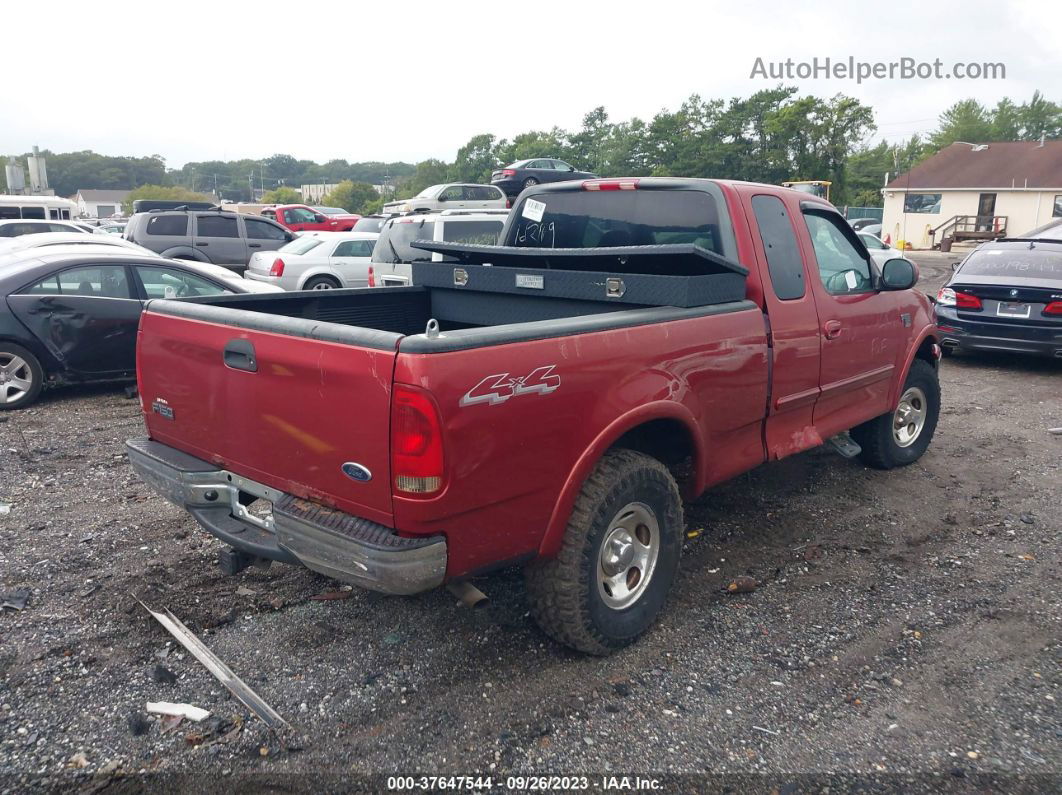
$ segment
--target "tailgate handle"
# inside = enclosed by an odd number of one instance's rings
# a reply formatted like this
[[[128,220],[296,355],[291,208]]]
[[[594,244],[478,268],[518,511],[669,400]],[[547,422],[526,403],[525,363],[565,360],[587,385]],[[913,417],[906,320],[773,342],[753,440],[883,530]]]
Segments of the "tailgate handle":
[[[250,340],[237,338],[227,342],[223,351],[224,364],[228,367],[249,372],[257,372],[257,362],[253,344]]]

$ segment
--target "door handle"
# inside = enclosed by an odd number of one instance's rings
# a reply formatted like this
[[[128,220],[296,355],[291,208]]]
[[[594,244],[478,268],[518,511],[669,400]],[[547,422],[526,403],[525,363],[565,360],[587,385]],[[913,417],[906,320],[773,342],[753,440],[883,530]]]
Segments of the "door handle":
[[[824,325],[824,336],[828,339],[835,339],[839,337],[843,329],[841,322],[836,320],[829,320]]]
[[[208,246],[209,244],[205,242],[196,242],[195,245],[198,246]]]
[[[261,248],[261,244],[253,243],[249,243],[248,246],[250,248]]]
[[[257,361],[253,344],[250,340],[237,338],[228,341],[223,350],[223,363],[228,367],[249,372],[257,372]]]

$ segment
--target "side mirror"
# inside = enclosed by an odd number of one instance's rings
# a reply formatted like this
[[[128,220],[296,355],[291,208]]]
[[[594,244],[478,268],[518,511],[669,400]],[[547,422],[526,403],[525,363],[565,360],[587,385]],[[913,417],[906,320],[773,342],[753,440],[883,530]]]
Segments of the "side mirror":
[[[958,269],[961,264],[961,260],[959,261],[953,261],[950,266],[952,271],[954,272],[958,270]]]
[[[449,200],[447,196],[443,195],[439,195],[437,199],[437,201],[441,202],[445,202]]]
[[[918,274],[913,263],[905,259],[895,258],[887,261],[884,265],[882,271],[882,279],[885,290],[907,290],[914,286],[918,278]]]
[[[316,217],[315,218],[316,222],[321,223],[325,222],[327,220],[325,216],[319,213],[314,216]]]

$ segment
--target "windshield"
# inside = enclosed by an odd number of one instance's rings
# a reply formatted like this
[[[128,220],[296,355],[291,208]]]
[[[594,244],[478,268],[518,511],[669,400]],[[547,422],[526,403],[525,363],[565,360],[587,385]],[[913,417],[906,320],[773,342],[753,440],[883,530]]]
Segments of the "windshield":
[[[513,211],[515,220],[509,229],[507,244],[519,247],[566,248],[608,247],[694,243],[710,251],[735,258],[734,239],[721,198],[706,190],[661,190],[637,189],[608,191],[560,191],[527,198]]]
[[[281,247],[278,251],[280,252],[298,255],[304,254],[312,249],[321,243],[320,238],[313,237],[301,236]]]
[[[351,231],[358,232],[366,232],[371,233],[380,232],[382,226],[386,219],[381,217],[362,217],[356,222]]]
[[[972,252],[958,272],[962,276],[999,277],[1021,277],[1062,283],[1062,253],[1057,250],[1035,249],[991,249]]]
[[[379,263],[407,263],[417,261],[430,261],[432,253],[419,249],[411,248],[410,243],[414,240],[432,240],[434,235],[434,222],[423,219],[400,219],[384,226],[373,250],[372,261]]]
[[[420,192],[415,198],[430,198],[440,191],[443,186],[441,185],[435,185],[427,188]]]

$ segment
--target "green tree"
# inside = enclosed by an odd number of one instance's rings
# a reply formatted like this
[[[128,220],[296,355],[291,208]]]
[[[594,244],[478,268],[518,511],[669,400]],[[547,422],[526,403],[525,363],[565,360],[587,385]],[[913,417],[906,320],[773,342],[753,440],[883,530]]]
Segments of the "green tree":
[[[991,113],[982,105],[974,99],[966,99],[955,103],[940,115],[938,128],[930,137],[930,145],[937,151],[957,141],[976,143],[995,140]]]
[[[489,182],[493,170],[498,165],[495,150],[495,136],[490,134],[481,134],[473,137],[462,147],[458,150],[455,161],[449,168],[448,179],[455,182],[472,182],[485,183]]]
[[[123,209],[126,214],[131,214],[133,202],[139,199],[150,199],[188,201],[215,201],[214,197],[200,193],[196,193],[180,187],[147,184],[139,186],[130,192],[123,203]]]
[[[281,186],[273,190],[269,191],[262,195],[261,202],[267,204],[276,204],[280,205],[295,204],[299,204],[304,201],[300,192],[293,188],[285,186]]]
[[[380,197],[373,186],[367,183],[344,180],[338,184],[336,188],[322,198],[322,205],[341,207],[351,213],[368,214],[367,208],[375,205],[379,210],[377,203]]]

